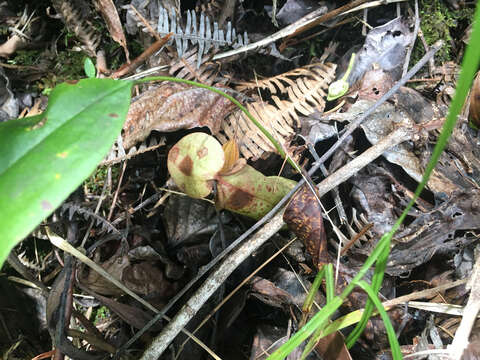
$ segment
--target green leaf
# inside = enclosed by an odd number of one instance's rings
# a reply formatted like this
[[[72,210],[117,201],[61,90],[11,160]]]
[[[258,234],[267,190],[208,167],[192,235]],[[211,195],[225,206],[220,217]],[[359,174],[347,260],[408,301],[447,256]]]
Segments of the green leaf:
[[[86,57],[84,61],[84,71],[88,78],[95,78],[96,76],[96,69],[94,64],[92,60],[88,57]]]
[[[121,129],[129,108],[132,82],[104,79],[84,79],[73,85],[61,84],[54,89],[50,97],[48,107],[44,113],[34,117],[12,120],[0,124],[0,216],[0,266],[2,265],[10,250],[34,229],[41,221],[52,213],[91,173],[107,153]]]
[[[368,295],[370,299],[377,309],[381,317],[385,327],[392,352],[392,356],[394,360],[402,360],[402,355],[400,347],[397,339],[396,334],[389,317],[385,309],[382,304],[377,295],[378,291],[373,289],[366,281],[362,280],[358,282],[358,286],[362,288]]]
[[[336,296],[332,300],[331,302],[326,304],[319,312],[312,317],[312,319],[284,344],[272,353],[268,358],[268,360],[279,360],[284,359],[298,346],[320,327],[324,327],[330,317],[341,306],[343,301],[340,297]]]

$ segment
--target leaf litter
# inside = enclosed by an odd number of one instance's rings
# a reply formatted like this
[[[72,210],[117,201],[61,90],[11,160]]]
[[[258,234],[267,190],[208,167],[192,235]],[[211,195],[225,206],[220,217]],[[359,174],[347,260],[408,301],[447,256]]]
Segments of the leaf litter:
[[[168,305],[172,317],[193,293],[189,290],[173,307],[166,304],[213,259],[253,224],[250,218],[261,219],[301,178],[279,159],[269,141],[229,101],[216,93],[182,84],[165,82],[137,88],[122,134],[106,163],[108,170],[103,188],[77,191],[59,211],[42,225],[86,248],[87,254],[134,293],[142,296],[159,310]],[[452,62],[421,70],[417,76],[426,80],[402,88],[369,116],[335,154],[322,173],[312,175],[315,184],[361,155],[400,127],[413,129],[415,135],[386,150],[382,156],[355,170],[337,188],[336,201],[331,194],[322,195],[323,210],[309,187],[304,185],[291,200],[285,213],[286,227],[256,251],[227,279],[186,327],[192,332],[210,312],[211,320],[196,333],[221,359],[264,358],[297,330],[305,295],[321,264],[334,263],[337,273],[337,294],[352,279],[383,233],[389,230],[411,198],[431,153],[455,85],[457,67]],[[305,170],[342,134],[346,126],[371,108],[402,76],[406,53],[415,41],[411,16],[398,17],[392,6],[375,6],[368,11],[367,22],[373,26],[364,40],[360,34],[361,24],[342,24],[350,15],[340,15],[327,22],[317,41],[309,40],[310,55],[301,42],[292,47],[293,60],[262,56],[260,50],[214,61],[212,57],[223,52],[221,30],[213,16],[233,2],[236,12],[224,30],[246,31],[241,43],[279,33],[257,6],[246,2],[208,1],[187,11],[176,1],[162,1],[168,20],[155,0],[147,5],[135,0],[124,11],[107,1],[94,1],[104,19],[108,34],[129,53],[132,39],[148,46],[160,25],[174,34],[171,43],[145,61],[134,76],[169,73],[215,86],[239,99]],[[477,125],[478,75],[471,96],[427,187],[393,241],[380,300],[384,301],[469,277],[478,257],[478,227],[480,210],[478,136],[467,122]],[[64,334],[58,341],[57,350],[73,358],[86,359],[118,350],[155,316],[98,274],[67,261],[60,266],[61,253],[48,249],[43,256],[43,267],[26,268],[30,260],[12,266],[25,278],[34,270],[51,289],[47,304],[47,319],[51,332],[59,321],[68,332],[84,327],[92,338],[77,348]],[[389,313],[400,340],[404,355],[448,345],[461,318],[403,306],[392,308]],[[372,318],[360,342],[352,350],[342,346],[342,330],[323,340],[307,358],[377,359],[390,357],[384,327],[379,318]],[[84,51],[100,60],[97,51],[109,40],[92,26],[92,14],[69,0],[67,6],[52,2]],[[288,0],[275,17],[281,26],[302,24],[307,14],[334,10],[339,5],[326,1],[323,9],[304,1]],[[1,99],[2,118],[12,118],[11,103],[22,108],[19,88],[15,88],[16,68],[6,70],[6,96]],[[161,357],[206,358],[206,353],[182,334]],[[346,94],[334,103],[325,102],[329,84],[343,76],[352,53],[356,54]],[[465,306],[475,300],[463,285],[422,300]],[[51,349],[48,343],[15,347],[14,338],[4,335],[4,345],[11,353],[36,355]],[[277,256],[233,295],[229,293],[295,235],[299,236],[290,249]],[[101,303],[115,314],[105,328],[100,328],[77,312],[98,314]],[[354,290],[337,316],[363,308],[367,297],[363,292]],[[313,56],[327,48],[337,26],[341,31],[337,53],[320,62]],[[126,354],[139,358],[151,346],[141,337]],[[36,231],[19,246],[33,260],[31,245],[45,236]],[[73,302],[77,308],[73,322],[58,317]],[[169,323],[161,320],[147,330],[153,337]],[[473,335],[467,351],[474,359],[477,340]],[[114,163],[126,161],[125,173],[121,177]],[[298,348],[288,358],[298,359],[304,348]],[[315,297],[321,307],[325,300],[322,290]],[[191,138],[187,151],[178,146]],[[347,246],[336,263],[339,246]],[[86,343],[94,344],[94,351],[86,350]],[[407,4],[398,7],[407,15]],[[82,301],[81,292],[92,301]],[[311,9],[305,15],[297,9]],[[202,164],[207,154],[213,158]],[[343,207],[347,221],[339,213]],[[214,147],[202,148],[204,142]]]

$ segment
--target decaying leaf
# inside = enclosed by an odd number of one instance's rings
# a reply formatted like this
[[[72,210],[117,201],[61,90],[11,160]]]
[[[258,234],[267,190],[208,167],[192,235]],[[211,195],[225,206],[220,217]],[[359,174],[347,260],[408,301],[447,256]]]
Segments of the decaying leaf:
[[[400,125],[409,126],[413,126],[416,124],[424,124],[430,121],[436,120],[441,121],[441,115],[437,108],[427,101],[413,89],[401,88],[399,92],[395,95],[396,105],[385,103],[378,108],[372,115],[361,124],[367,138],[372,144],[375,144]],[[423,174],[424,166],[420,157],[416,155],[413,143],[405,142],[394,147],[382,155],[389,161],[402,167],[406,173],[419,183]],[[457,187],[453,182],[437,171],[434,170],[428,182],[428,188],[435,192],[443,192],[450,195]],[[368,109],[375,102],[371,100],[358,100],[346,113],[336,113],[327,117],[328,119],[345,120],[350,121],[360,114]]]
[[[321,354],[323,359],[328,360],[352,360],[352,358],[347,347],[346,347],[343,334],[339,330],[320,339],[315,347],[318,353]]]
[[[288,226],[304,243],[308,251],[312,258],[313,263],[319,270],[325,264],[330,262],[330,256],[327,250],[327,241],[323,221],[321,207],[311,189],[305,184],[292,198],[286,209],[283,217],[284,221]]]
[[[124,294],[123,291],[95,271],[91,270],[86,277],[79,276],[81,283],[93,291],[103,295],[113,295],[118,296]],[[119,251],[100,265],[111,275],[111,276],[119,280],[121,280],[125,269],[131,265],[127,255],[121,255]]]
[[[128,305],[107,297],[97,294],[90,290],[86,289],[86,291],[90,293],[97,299],[115,313],[123,320],[128,324],[138,329],[142,329],[153,317],[148,313],[142,310],[140,307]],[[161,322],[156,322],[148,331],[160,331],[162,328]]]
[[[393,79],[389,73],[381,69],[374,69],[366,72],[361,81],[358,98],[359,100],[362,99],[373,101],[380,99],[395,83]]]
[[[376,235],[381,236],[390,231],[398,216],[395,210],[400,207],[395,201],[395,195],[390,191],[391,184],[388,178],[382,174],[375,173],[373,166],[371,172],[369,165],[365,170],[356,175],[352,181],[355,185],[351,194],[353,200],[357,203],[357,207],[362,213],[366,214],[368,221],[374,225],[372,230]]]
[[[163,270],[152,262],[146,261],[142,261],[138,263],[134,263],[124,269],[122,276],[122,280],[127,287],[136,293],[141,295],[153,297],[155,295],[157,299],[166,300],[173,296],[177,289],[176,285],[171,283],[165,278]]]
[[[263,216],[295,185],[294,181],[285,178],[274,176],[267,177],[250,166],[246,164],[244,159],[239,159],[227,173],[220,172],[224,165],[224,154],[220,144],[213,137],[203,133],[193,133],[182,138],[170,151],[168,157],[168,166],[170,174],[177,185],[188,195],[195,198],[200,198],[209,195],[212,189],[212,180],[217,181],[217,190],[216,207],[223,208],[257,219]]]
[[[128,62],[129,60],[129,54],[126,42],[126,39],[123,31],[121,22],[116,8],[112,0],[97,0],[94,2],[97,10],[101,13],[103,18],[105,21],[108,30],[113,40],[117,42],[124,50]]]
[[[249,295],[259,299],[264,303],[275,307],[284,308],[288,308],[289,305],[293,303],[292,296],[286,291],[278,287],[273,283],[266,279],[257,276],[251,279],[251,289]]]
[[[169,132],[197,127],[207,126],[214,134],[218,132],[223,118],[232,110],[233,106],[229,100],[220,95],[208,90],[177,83],[164,82],[158,87],[146,91],[137,97],[131,104],[123,130],[123,142],[125,148],[129,148],[137,142],[144,140],[153,129],[162,132]]]
[[[326,13],[328,9],[327,2],[321,2],[310,0],[288,0],[282,7],[276,16],[276,20],[282,25],[288,25],[298,20],[309,13],[317,9],[322,6],[325,10]]]
[[[218,222],[216,218],[215,210],[211,203],[201,200],[192,198],[187,196],[171,195],[165,207],[164,214],[164,222],[168,238],[168,245],[172,248],[177,248],[186,242],[191,242],[194,237],[207,233],[211,233],[217,228]]]
[[[356,56],[355,63],[353,68],[347,80],[350,85],[363,78],[365,72],[372,69],[372,65],[376,64],[377,67],[390,74],[391,78],[395,80],[399,79],[401,75],[407,47],[410,46],[413,34],[409,29],[407,22],[403,18],[398,17],[381,26],[376,27],[369,32],[361,49]]]

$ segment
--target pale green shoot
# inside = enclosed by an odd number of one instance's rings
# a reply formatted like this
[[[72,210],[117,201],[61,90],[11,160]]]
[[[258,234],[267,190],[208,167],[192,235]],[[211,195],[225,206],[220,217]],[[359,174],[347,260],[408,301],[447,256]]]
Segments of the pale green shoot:
[[[328,91],[327,100],[330,101],[334,100],[346,94],[349,88],[349,84],[347,80],[353,68],[354,63],[356,54],[352,53],[347,70],[342,78],[330,84]]]

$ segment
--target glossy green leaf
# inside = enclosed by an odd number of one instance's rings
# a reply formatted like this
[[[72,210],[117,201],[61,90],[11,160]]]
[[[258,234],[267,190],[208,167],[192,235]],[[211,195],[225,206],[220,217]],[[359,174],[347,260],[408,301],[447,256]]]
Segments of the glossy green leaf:
[[[51,94],[48,107],[44,113],[34,117],[12,120],[0,124],[0,250],[0,266],[2,265],[10,250],[36,227],[41,221],[52,213],[91,173],[106,154],[120,132],[129,107],[132,83],[108,79],[84,79],[73,85],[64,83],[56,87]]]

